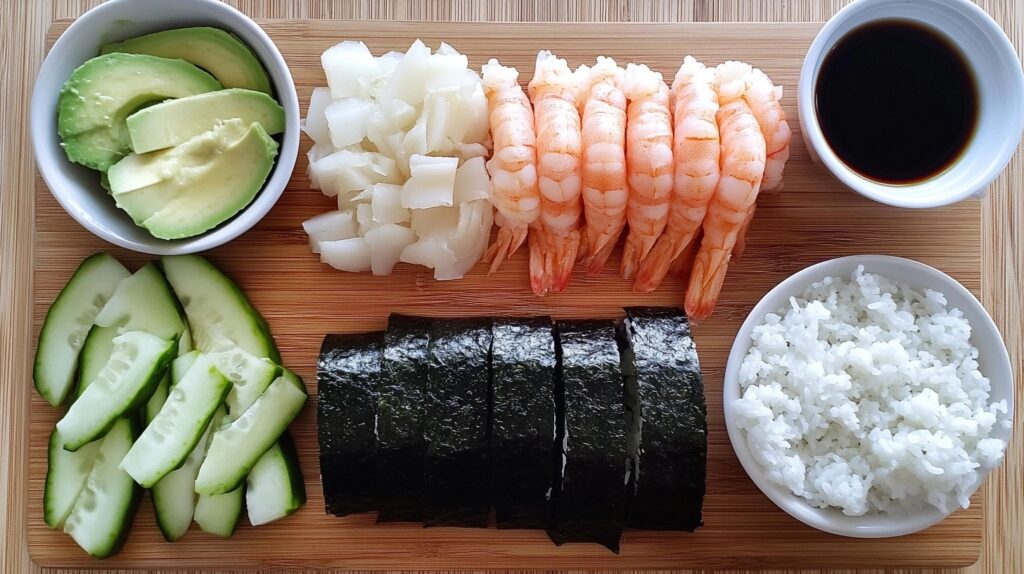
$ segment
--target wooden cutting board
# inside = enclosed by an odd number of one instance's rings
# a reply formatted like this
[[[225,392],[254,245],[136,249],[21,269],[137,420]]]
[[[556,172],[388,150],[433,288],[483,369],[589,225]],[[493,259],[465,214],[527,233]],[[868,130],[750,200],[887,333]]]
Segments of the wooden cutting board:
[[[591,63],[596,55],[646,63],[671,78],[685,53],[711,64],[738,58],[761,68],[786,89],[784,103],[795,134],[783,194],[762,197],[745,258],[731,266],[716,315],[695,327],[708,401],[709,448],[705,526],[696,533],[626,532],[619,556],[595,545],[553,546],[542,531],[427,529],[411,524],[374,525],[371,514],[340,519],[325,515],[318,471],[315,419],[315,360],[324,333],[383,329],[389,312],[445,316],[549,314],[557,318],[620,317],[623,305],[679,305],[684,285],[674,278],[653,294],[639,295],[610,271],[597,278],[575,276],[566,294],[538,299],[529,290],[525,255],[519,254],[492,277],[480,265],[464,281],[434,282],[428,270],[401,264],[389,278],[342,273],[324,266],[309,251],[300,224],[304,219],[332,208],[332,201],[308,187],[304,140],[291,184],[271,213],[244,237],[206,254],[240,284],[270,323],[286,364],[305,378],[313,399],[293,426],[310,501],[293,517],[257,529],[243,524],[229,541],[192,530],[179,543],[165,543],[156,527],[148,498],[144,500],[123,551],[102,565],[126,568],[223,568],[472,569],[479,568],[578,569],[956,567],[972,564],[979,555],[982,531],[981,496],[975,496],[972,507],[919,534],[888,540],[852,540],[815,531],[783,513],[755,488],[734,456],[724,428],[720,390],[727,352],[740,324],[757,299],[786,276],[813,263],[846,254],[881,253],[913,258],[947,271],[977,294],[981,288],[980,203],[973,201],[935,210],[899,210],[870,202],[843,187],[807,157],[796,119],[795,90],[803,55],[821,24],[556,24],[434,23],[269,20],[260,22],[277,43],[292,69],[303,111],[313,87],[326,85],[318,60],[322,50],[343,39],[363,39],[375,53],[405,49],[417,36],[435,47],[442,39],[466,54],[477,68],[492,56],[519,67],[527,81],[538,49],[551,49],[574,64]],[[134,269],[149,257],[120,250],[92,236],[63,211],[37,177],[34,290],[34,326],[36,334],[47,308],[83,256],[106,250]],[[41,518],[47,437],[60,412],[31,394],[28,537],[31,557],[41,566],[97,567],[65,534],[48,529]],[[51,43],[68,24],[60,21],[50,29]],[[619,267],[616,253],[608,269]]]

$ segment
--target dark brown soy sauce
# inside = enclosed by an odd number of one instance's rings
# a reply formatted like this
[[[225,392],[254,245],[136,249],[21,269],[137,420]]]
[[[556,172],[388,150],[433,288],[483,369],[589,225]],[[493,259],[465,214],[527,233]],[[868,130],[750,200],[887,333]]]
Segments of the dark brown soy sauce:
[[[839,40],[823,62],[816,85],[816,113],[826,141],[844,163],[867,178],[889,184],[907,184],[927,179],[945,170],[959,157],[972,137],[978,114],[978,94],[973,74],[961,51],[945,36],[925,25],[905,20],[882,20],[853,29]]]

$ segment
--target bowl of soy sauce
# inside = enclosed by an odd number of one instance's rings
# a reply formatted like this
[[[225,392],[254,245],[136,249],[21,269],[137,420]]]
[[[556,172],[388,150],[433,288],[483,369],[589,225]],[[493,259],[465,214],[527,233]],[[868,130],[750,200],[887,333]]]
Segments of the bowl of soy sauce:
[[[970,0],[856,0],[835,15],[820,31],[805,57],[798,89],[798,105],[804,140],[812,156],[850,188],[874,200],[894,206],[923,208],[947,205],[980,194],[1005,167],[1018,146],[1024,126],[1024,73],[1014,48],[1000,26]]]

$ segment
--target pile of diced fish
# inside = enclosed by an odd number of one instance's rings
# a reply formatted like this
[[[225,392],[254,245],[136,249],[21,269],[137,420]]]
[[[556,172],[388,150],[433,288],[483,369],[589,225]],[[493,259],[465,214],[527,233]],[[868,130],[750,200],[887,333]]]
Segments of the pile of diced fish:
[[[673,308],[629,308],[621,324],[610,320],[551,321],[548,317],[441,319],[391,315],[385,332],[326,336],[318,364],[318,425],[321,472],[327,512],[340,516],[378,510],[378,521],[417,521],[429,526],[487,527],[493,506],[497,528],[546,529],[554,543],[594,542],[618,552],[622,528],[692,531],[700,525],[706,466],[706,409],[696,349],[685,314]]]

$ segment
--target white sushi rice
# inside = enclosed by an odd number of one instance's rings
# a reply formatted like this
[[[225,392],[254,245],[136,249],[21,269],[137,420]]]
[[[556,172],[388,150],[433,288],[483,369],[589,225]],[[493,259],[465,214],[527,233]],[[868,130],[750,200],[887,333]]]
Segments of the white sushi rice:
[[[990,403],[990,383],[979,370],[977,349],[970,344],[971,327],[959,309],[949,307],[943,294],[932,290],[920,291],[859,268],[848,277],[830,277],[814,284],[752,330],[752,345],[739,371],[741,398],[732,405],[735,421],[745,432],[748,449],[771,480],[817,507],[835,507],[852,516],[876,513],[903,514],[932,506],[944,512],[969,504],[968,496],[987,470],[1000,462],[1006,445],[992,431],[1009,426],[1006,401]]]

